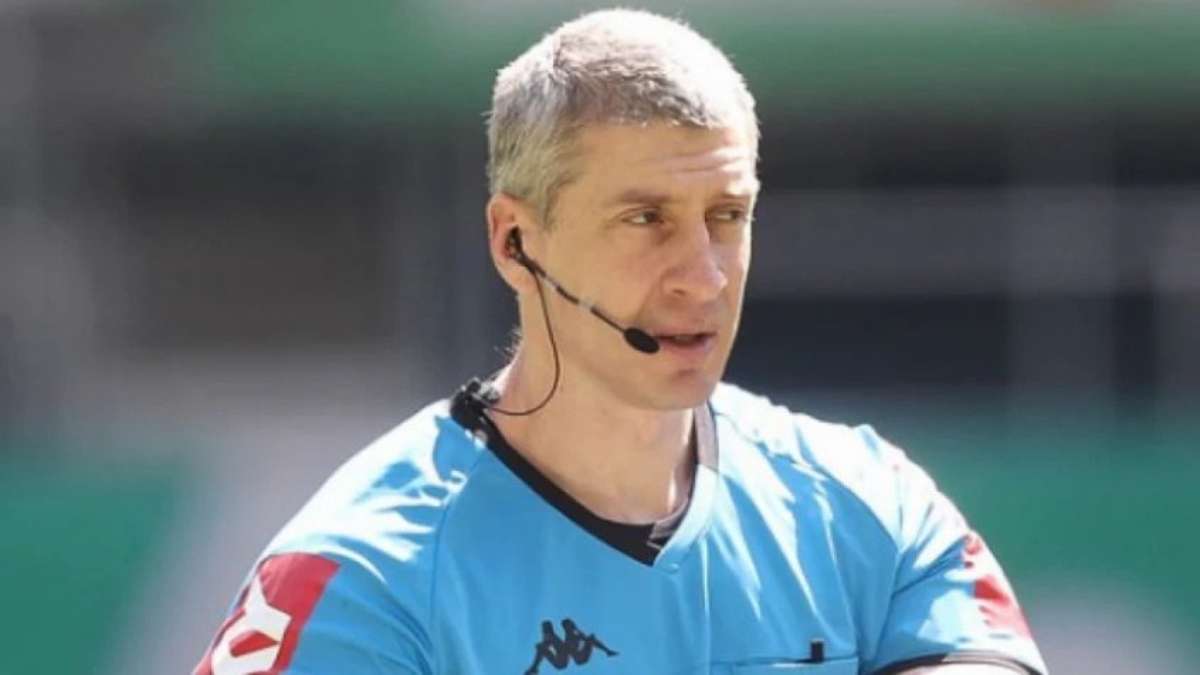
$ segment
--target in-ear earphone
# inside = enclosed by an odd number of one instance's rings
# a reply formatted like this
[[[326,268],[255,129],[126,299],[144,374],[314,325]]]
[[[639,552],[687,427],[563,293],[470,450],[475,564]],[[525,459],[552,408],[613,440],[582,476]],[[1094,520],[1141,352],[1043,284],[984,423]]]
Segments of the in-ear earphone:
[[[548,336],[553,353],[555,374],[552,386],[546,397],[537,405],[525,411],[503,410],[479,395],[473,396],[481,406],[497,413],[512,416],[527,416],[541,410],[551,399],[556,392],[561,378],[561,363],[542,285],[543,281],[570,303],[586,310],[606,324],[621,333],[628,345],[639,352],[647,355],[656,353],[660,348],[658,340],[641,329],[630,327],[623,327],[589,301],[584,300],[566,290],[535,261],[526,254],[522,245],[520,228],[514,226],[506,236],[505,250],[508,255],[531,273],[535,278]],[[481,388],[477,386],[473,389],[467,389],[468,393],[475,393]]]
[[[622,326],[593,303],[566,290],[535,261],[524,252],[519,228],[514,227],[507,236],[506,250],[512,258],[527,269],[536,277],[550,286],[562,297],[578,307],[586,310],[606,324],[621,333],[628,345],[637,351],[646,354],[658,353],[660,346],[659,341],[648,333],[638,328]]]

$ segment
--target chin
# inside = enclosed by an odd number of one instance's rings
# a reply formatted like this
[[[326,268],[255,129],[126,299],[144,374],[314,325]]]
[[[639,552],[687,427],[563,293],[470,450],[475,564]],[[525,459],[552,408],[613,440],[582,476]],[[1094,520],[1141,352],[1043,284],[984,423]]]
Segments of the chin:
[[[675,411],[691,409],[705,403],[712,394],[720,380],[719,374],[691,371],[678,374],[670,380],[650,389],[642,388],[639,392],[647,406],[661,411]]]

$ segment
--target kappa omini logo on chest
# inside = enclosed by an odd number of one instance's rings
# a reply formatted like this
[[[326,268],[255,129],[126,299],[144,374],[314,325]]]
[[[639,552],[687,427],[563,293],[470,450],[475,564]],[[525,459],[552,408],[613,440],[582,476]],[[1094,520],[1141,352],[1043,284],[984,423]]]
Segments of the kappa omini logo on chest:
[[[524,671],[524,675],[539,675],[540,669],[547,665],[558,671],[566,670],[572,663],[581,666],[587,664],[598,649],[609,658],[618,656],[618,652],[610,648],[594,633],[586,633],[570,618],[561,619],[562,638],[557,634],[552,621],[546,620],[541,623],[542,640],[534,646],[534,654],[532,664]]]

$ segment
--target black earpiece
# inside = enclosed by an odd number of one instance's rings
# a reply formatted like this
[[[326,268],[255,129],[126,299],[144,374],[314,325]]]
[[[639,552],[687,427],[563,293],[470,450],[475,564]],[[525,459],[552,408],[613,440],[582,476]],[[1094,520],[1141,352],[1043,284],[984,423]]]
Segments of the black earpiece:
[[[633,349],[644,354],[653,354],[659,351],[660,345],[658,340],[641,329],[623,326],[598,308],[593,302],[584,299],[565,289],[534,260],[527,255],[523,250],[519,228],[513,228],[507,236],[506,249],[511,257],[527,269],[536,278],[544,282],[570,303],[587,311],[600,320],[623,335],[626,342]],[[541,288],[540,283],[538,289],[540,294]]]
[[[530,260],[525,254],[523,250],[520,228],[514,228],[507,234],[506,245],[506,251],[509,256],[520,264],[526,267],[530,267]]]
[[[641,329],[622,326],[590,302],[581,298],[566,290],[537,263],[524,252],[519,228],[515,227],[506,236],[505,246],[506,254],[527,269],[537,282],[537,288],[553,353],[555,370],[554,381],[548,394],[537,406],[523,411],[514,411],[501,409],[480,397],[476,397],[482,406],[497,413],[513,416],[523,416],[535,413],[543,408],[556,392],[561,375],[561,366],[556,342],[542,286],[542,282],[550,286],[562,297],[572,304],[587,311],[602,322],[621,333],[626,343],[636,351],[649,355],[659,352],[660,344],[658,340]]]

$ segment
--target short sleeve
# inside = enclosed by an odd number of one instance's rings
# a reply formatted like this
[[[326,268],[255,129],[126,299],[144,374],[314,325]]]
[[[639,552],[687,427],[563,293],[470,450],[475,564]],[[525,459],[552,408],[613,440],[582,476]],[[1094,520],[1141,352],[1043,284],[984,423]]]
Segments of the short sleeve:
[[[883,520],[895,540],[897,551],[890,601],[886,607],[874,654],[866,655],[866,672],[882,674],[900,672],[907,668],[940,663],[972,662],[1007,665],[1016,672],[1047,673],[1046,667],[1004,572],[980,536],[970,528],[955,506],[939,491],[926,473],[906,458],[904,453],[868,430],[862,435],[873,447],[873,457],[880,461],[879,472],[894,503]]]
[[[193,675],[247,675],[251,673],[310,675],[336,672],[417,675],[431,673],[428,644],[420,624],[392,600],[381,580],[359,561],[305,553],[286,553],[269,557],[259,564]]]

